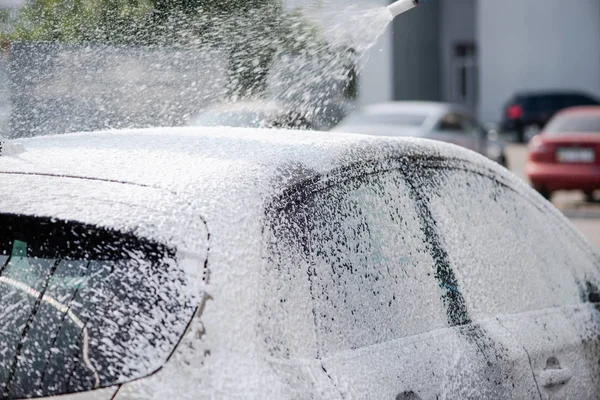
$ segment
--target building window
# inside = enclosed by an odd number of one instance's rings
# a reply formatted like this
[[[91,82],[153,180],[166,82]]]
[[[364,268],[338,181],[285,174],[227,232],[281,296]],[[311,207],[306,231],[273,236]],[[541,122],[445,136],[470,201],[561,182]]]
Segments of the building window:
[[[453,49],[453,76],[452,80],[453,84],[452,99],[455,102],[465,104],[474,108],[477,104],[478,98],[478,71],[477,48],[474,42],[459,42],[454,44]]]

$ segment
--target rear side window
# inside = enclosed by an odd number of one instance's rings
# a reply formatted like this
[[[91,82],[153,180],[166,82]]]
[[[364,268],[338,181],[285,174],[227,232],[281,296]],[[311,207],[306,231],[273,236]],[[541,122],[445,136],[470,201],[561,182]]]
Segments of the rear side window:
[[[445,292],[437,283],[434,277],[435,266],[422,226],[421,220],[400,172],[391,171],[349,179],[310,194],[293,205],[273,214],[270,268],[282,273],[279,282],[275,275],[266,282],[269,287],[265,309],[269,311],[268,320],[272,352],[282,356],[293,356],[304,349],[289,352],[291,344],[278,342],[278,334],[302,315],[305,319],[300,325],[313,327],[304,334],[315,342],[311,356],[322,357],[341,351],[363,347],[448,326],[443,300]],[[288,299],[300,297],[303,292],[304,303],[296,313]],[[302,314],[301,308],[310,309],[310,314]]]
[[[427,189],[430,209],[435,220],[442,243],[447,252],[461,288],[468,309],[473,317],[490,316],[505,313],[515,313],[576,304],[589,297],[588,289],[599,286],[598,260],[584,244],[557,217],[539,209],[530,201],[515,191],[488,177],[462,170],[445,169],[435,171]]]
[[[166,246],[126,234],[74,222],[9,214],[0,214],[0,344],[0,390],[5,398],[41,397],[83,391],[124,382],[152,373],[164,363],[177,343],[193,313],[195,304],[192,294],[186,292],[186,280],[176,261],[174,251]]]
[[[552,135],[556,135],[566,133],[595,133],[600,134],[600,111],[597,115],[583,114],[560,115],[550,121],[550,122],[544,130],[545,133]]]

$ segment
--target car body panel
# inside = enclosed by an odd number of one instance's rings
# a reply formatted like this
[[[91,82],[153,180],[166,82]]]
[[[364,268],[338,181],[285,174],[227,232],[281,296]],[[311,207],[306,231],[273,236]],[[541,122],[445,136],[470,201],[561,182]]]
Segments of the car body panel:
[[[60,399],[61,400],[112,400],[116,394],[118,389],[116,386],[112,388],[99,389],[81,393],[77,393],[65,395],[56,396],[52,397],[46,397],[49,399],[56,400]]]
[[[323,365],[332,379],[352,398],[403,398],[412,394],[422,399],[451,398],[469,399],[492,398],[540,398],[529,364],[527,354],[517,341],[496,320],[488,319],[454,329],[444,329],[373,346],[324,359]],[[376,386],[372,385],[373,380],[380,383]]]
[[[533,186],[537,188],[546,188],[551,191],[566,190],[582,190],[588,192],[600,188],[600,168],[595,165],[577,165],[549,164],[535,163],[529,162],[526,167],[526,172]]]
[[[589,398],[600,392],[600,375],[597,361],[600,347],[600,340],[591,333],[600,327],[600,314],[594,305],[585,304],[577,306],[533,311],[527,313],[503,316],[499,316],[500,323],[525,347],[543,399],[564,398]]]

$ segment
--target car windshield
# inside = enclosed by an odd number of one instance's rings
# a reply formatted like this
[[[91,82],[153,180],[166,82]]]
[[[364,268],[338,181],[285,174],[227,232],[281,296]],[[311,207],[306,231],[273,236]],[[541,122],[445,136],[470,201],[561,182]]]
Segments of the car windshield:
[[[525,98],[523,102],[525,108],[531,112],[546,112],[561,109],[559,108],[564,107],[565,96],[559,95],[542,95],[538,96],[530,96]]]
[[[11,214],[0,214],[0,354],[0,390],[5,398],[22,398],[64,394],[109,386],[141,377],[153,372],[165,362],[181,336],[194,311],[192,297],[186,295],[184,274],[178,269],[174,252],[168,247],[127,234],[73,222]]]
[[[422,114],[400,113],[374,113],[370,114],[358,114],[352,115],[342,122],[343,126],[362,125],[393,125],[411,127],[418,127],[422,126],[427,118],[427,116]]]
[[[546,133],[552,135],[558,135],[568,133],[595,133],[600,134],[600,113],[597,115],[566,115],[558,116],[549,123],[545,130]]]

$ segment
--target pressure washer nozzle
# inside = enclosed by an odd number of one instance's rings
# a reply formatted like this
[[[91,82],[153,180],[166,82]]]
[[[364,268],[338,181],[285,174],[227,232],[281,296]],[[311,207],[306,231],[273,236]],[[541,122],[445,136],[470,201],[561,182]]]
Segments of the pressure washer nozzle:
[[[419,4],[419,0],[399,0],[387,6],[393,18],[405,12],[410,10],[415,7]]]

